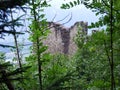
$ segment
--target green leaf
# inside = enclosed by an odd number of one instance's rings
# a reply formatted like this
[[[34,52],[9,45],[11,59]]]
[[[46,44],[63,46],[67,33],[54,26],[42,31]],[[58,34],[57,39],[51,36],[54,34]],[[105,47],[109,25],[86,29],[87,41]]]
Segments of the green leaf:
[[[62,4],[63,5],[59,8],[64,9],[65,9],[65,4]]]
[[[48,7],[49,6],[46,1],[47,0],[43,1],[43,3],[41,3],[41,7]]]
[[[48,61],[52,59],[52,55],[49,53],[44,53],[42,56],[43,61],[46,60]]]
[[[77,5],[77,1],[74,1],[74,5]]]
[[[38,17],[41,19],[42,17],[42,20],[45,16],[45,14],[42,14]]]
[[[99,27],[99,23],[97,21],[95,24],[95,27]]]
[[[48,47],[49,46],[42,46],[39,51],[39,53],[42,53],[46,51]]]
[[[72,2],[70,2],[71,7],[73,7],[74,6]]]
[[[22,74],[20,73],[24,72],[32,66],[25,66],[27,67],[18,68],[15,70],[11,72],[7,73],[7,76],[13,76],[11,75]]]
[[[69,9],[70,7],[70,5],[68,4],[66,4],[66,9]]]
[[[80,4],[80,0],[77,0],[78,6]]]

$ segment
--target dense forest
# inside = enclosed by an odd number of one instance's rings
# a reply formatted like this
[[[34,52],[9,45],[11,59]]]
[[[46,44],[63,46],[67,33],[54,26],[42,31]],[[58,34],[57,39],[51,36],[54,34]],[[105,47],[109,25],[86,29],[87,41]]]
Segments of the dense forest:
[[[12,52],[15,52],[15,57],[9,61],[7,61],[5,54],[6,53],[0,52],[0,90],[120,90],[120,60],[119,62],[120,54],[119,56],[120,50],[120,45],[119,47],[120,41],[119,31],[120,23],[120,0],[75,0],[62,4],[60,8],[66,10],[78,6],[83,5],[87,8],[95,12],[96,16],[100,15],[99,19],[96,23],[92,23],[86,28],[97,28],[104,27],[99,30],[95,30],[92,34],[88,35],[82,31],[82,27],[78,25],[77,33],[75,37],[74,36],[74,41],[77,47],[77,49],[74,54],[68,55],[63,53],[59,53],[53,54],[47,51],[49,47],[43,43],[45,39],[49,36],[50,32],[50,27],[48,27],[48,22],[46,18],[45,19],[44,9],[52,6],[48,3],[52,0],[0,0],[0,40],[4,40],[5,36],[12,35],[14,39],[14,45],[7,45],[3,43],[0,43],[0,47],[5,47],[3,49],[10,48]],[[25,33],[29,33],[29,40],[32,44],[30,48],[29,47],[30,53],[28,56],[24,57],[21,54],[22,49],[24,44],[18,44],[18,36],[24,35]],[[30,10],[30,16],[27,20],[31,23],[28,26],[29,29],[25,31],[21,31],[17,28],[24,27],[26,26],[21,22],[25,19],[24,16],[26,14],[26,10]],[[13,16],[16,14],[18,9],[24,13],[16,18]]]

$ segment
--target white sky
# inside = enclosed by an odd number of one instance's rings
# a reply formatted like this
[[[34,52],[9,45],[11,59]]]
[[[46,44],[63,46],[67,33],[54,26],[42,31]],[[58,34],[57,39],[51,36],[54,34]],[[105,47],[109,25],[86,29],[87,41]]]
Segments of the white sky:
[[[84,5],[81,5],[81,4],[74,7],[70,9],[65,9],[67,10],[60,9],[60,7],[62,4],[63,3],[69,2],[74,0],[53,0],[50,2],[52,7],[50,7],[45,10],[46,16],[49,22],[50,21],[51,21],[56,14],[56,17],[54,21],[58,21],[58,20],[62,19],[69,14],[73,13],[72,14],[72,20],[68,23],[65,25],[69,27],[72,25],[77,21],[83,21],[88,22],[89,26],[91,22],[96,22],[98,19],[99,18],[95,16],[95,12],[94,14],[91,10],[87,9]],[[63,23],[69,19],[70,18],[70,14],[69,17],[67,19],[60,23]]]

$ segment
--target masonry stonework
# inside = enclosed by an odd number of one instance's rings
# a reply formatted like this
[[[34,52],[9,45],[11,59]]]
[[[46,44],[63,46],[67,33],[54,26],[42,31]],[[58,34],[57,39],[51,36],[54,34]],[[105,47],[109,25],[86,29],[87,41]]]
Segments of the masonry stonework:
[[[79,24],[81,28],[82,26],[82,31],[86,33],[87,35],[87,22],[86,22],[80,21],[82,22],[77,22],[72,26],[69,28],[66,27],[61,24],[54,22],[48,22],[50,29],[51,33],[49,34],[47,38],[44,42],[44,44],[48,46],[48,52],[51,52],[53,54],[59,53],[70,54],[68,55],[74,54],[77,49],[77,45],[76,47],[74,40],[72,39],[76,36],[78,28],[78,26]]]

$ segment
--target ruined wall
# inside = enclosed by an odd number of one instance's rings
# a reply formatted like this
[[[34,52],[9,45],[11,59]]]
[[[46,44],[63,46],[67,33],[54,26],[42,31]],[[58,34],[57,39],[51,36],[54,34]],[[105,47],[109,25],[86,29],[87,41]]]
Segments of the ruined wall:
[[[66,28],[66,27],[58,23],[53,22],[49,22],[49,27],[52,27],[50,28],[51,32],[47,38],[44,42],[44,44],[48,45],[49,49],[48,47],[48,52],[50,52],[54,54],[58,53],[71,54],[75,53],[75,52],[77,48],[77,47],[74,42],[73,39],[74,38],[76,34],[78,29],[78,25],[80,25],[82,27],[82,31],[86,33],[87,35],[87,23],[82,21],[81,22],[77,22],[72,26],[70,28]]]

